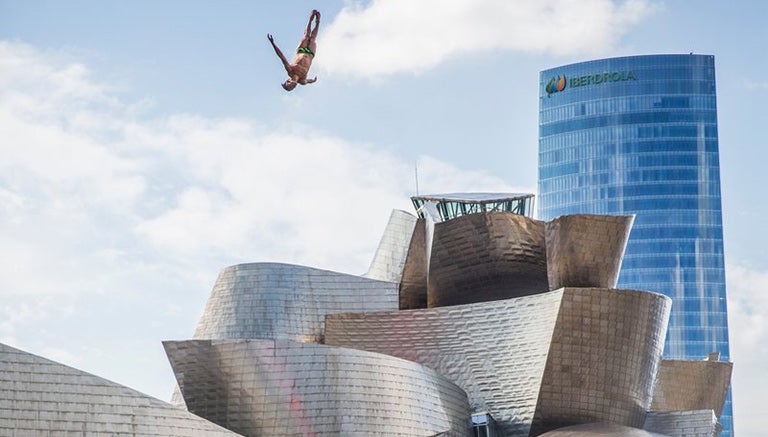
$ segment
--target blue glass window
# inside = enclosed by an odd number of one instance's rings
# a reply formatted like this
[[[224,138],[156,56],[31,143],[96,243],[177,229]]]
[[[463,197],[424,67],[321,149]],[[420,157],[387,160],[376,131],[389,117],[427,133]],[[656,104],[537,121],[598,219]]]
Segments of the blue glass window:
[[[717,350],[726,361],[729,356],[721,207],[715,73],[713,56],[687,54],[639,56],[597,60],[563,66],[542,72],[540,78],[538,218],[548,221],[560,215],[579,213],[610,214],[636,214],[635,224],[628,243],[619,281],[619,287],[657,291],[672,297],[673,303],[665,352],[668,358],[700,359]],[[724,437],[733,435],[730,397],[721,418]],[[547,93],[546,85],[552,78],[566,77],[565,89]]]

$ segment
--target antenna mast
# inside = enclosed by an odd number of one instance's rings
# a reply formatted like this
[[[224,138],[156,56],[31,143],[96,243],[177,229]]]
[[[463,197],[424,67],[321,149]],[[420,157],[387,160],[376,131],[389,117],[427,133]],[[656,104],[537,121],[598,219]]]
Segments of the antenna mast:
[[[414,167],[415,169],[415,180],[416,192],[416,196],[419,196],[418,174],[418,163],[416,162]]]

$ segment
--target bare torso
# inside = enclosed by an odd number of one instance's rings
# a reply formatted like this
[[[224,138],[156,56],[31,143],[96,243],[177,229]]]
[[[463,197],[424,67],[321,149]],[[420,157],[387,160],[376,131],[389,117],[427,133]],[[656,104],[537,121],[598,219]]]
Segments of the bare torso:
[[[312,60],[312,56],[306,53],[296,53],[290,65],[290,70],[289,75],[299,82],[305,81],[308,73],[311,66]]]

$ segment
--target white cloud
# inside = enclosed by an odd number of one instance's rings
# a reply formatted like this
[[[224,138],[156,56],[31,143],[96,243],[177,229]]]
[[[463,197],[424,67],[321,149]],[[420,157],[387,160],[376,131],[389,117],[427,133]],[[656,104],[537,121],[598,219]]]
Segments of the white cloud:
[[[766,424],[764,407],[760,401],[768,390],[768,375],[765,370],[768,359],[768,308],[768,271],[760,271],[743,264],[728,264],[727,269],[729,326],[731,359],[734,363],[733,386],[733,401],[735,430],[737,434],[755,435],[765,429]]]
[[[111,367],[146,353],[122,345],[159,345],[159,338],[125,340],[129,336],[152,334],[172,337],[190,332],[217,271],[228,263],[277,260],[357,273],[365,270],[392,208],[411,209],[407,197],[415,192],[414,168],[380,145],[354,143],[304,125],[278,129],[246,119],[212,119],[183,114],[146,120],[137,116],[138,105],[113,97],[110,85],[94,83],[86,67],[57,53],[44,53],[25,45],[0,41],[0,215],[0,341],[20,346],[35,344],[40,355],[52,350],[57,357],[108,377],[114,369],[91,364],[109,355]],[[758,401],[768,389],[764,368],[768,353],[768,294],[761,292],[768,280],[768,273],[730,264],[728,276],[732,357],[735,363],[734,389],[737,429],[756,429],[763,416]],[[512,187],[479,171],[468,171],[425,155],[418,162],[420,193],[467,191],[530,191],[532,187]],[[631,22],[629,9],[647,10],[646,2],[607,6],[604,14],[622,14]],[[166,362],[160,361],[140,366],[143,374],[169,376]],[[79,346],[87,330],[91,336],[103,330],[110,344]],[[92,308],[82,295],[98,296],[97,302],[115,301],[114,308]],[[389,9],[406,4],[392,0],[392,6],[375,1],[369,9],[345,12],[366,15],[372,7]],[[135,387],[164,398],[162,389],[133,380]],[[54,341],[69,338],[76,348]],[[83,326],[80,318],[103,324]],[[605,2],[584,2],[585,9]],[[521,6],[518,14],[530,13],[530,7]],[[478,15],[487,4],[478,2]]]
[[[385,149],[371,144],[354,144],[307,126],[291,126],[276,130],[247,119],[210,119],[184,114],[142,121],[136,118],[132,106],[110,96],[108,86],[93,84],[86,67],[68,60],[50,59],[26,45],[3,43],[0,47],[0,80],[11,97],[0,100],[0,136],[12,139],[1,146],[4,158],[0,165],[0,198],[8,200],[1,210],[6,253],[14,253],[12,265],[21,270],[36,257],[45,262],[87,245],[101,260],[97,265],[120,261],[103,255],[115,243],[130,242],[131,248],[119,248],[116,252],[151,248],[191,258],[197,253],[222,254],[243,259],[277,259],[294,262],[319,263],[324,267],[351,270],[366,264],[371,242],[380,229],[371,229],[371,223],[384,223],[392,206],[408,208],[408,195],[413,185],[412,168]],[[467,172],[424,156],[422,174],[424,185],[432,182],[438,192],[444,184],[505,188],[504,182],[477,172]]]
[[[353,2],[343,8],[330,25],[320,31],[318,66],[328,72],[357,76],[376,77],[399,73],[421,73],[453,58],[473,53],[498,51],[498,56],[508,56],[505,51],[540,52],[561,55],[592,55],[610,50],[632,26],[650,14],[654,8],[650,0],[629,0],[623,1],[601,0],[460,0],[447,2],[438,0],[374,0],[366,6]]]
[[[309,126],[270,127],[250,119],[206,118],[182,113],[156,119],[141,115],[142,102],[135,104],[118,99],[109,84],[96,83],[87,67],[61,53],[46,53],[20,43],[0,42],[0,223],[0,340],[43,355],[53,350],[60,359],[164,398],[166,394],[141,382],[121,380],[113,375],[132,375],[131,361],[146,352],[138,348],[191,332],[219,268],[238,262],[283,261],[354,273],[365,272],[392,208],[411,209],[408,197],[414,188],[413,167],[380,145],[355,143]],[[502,181],[476,171],[467,171],[425,156],[419,166],[422,187],[431,191],[468,189],[513,190]],[[168,365],[160,359],[153,368],[142,367],[147,378],[169,377]]]
[[[764,81],[748,80],[741,80],[741,86],[748,90],[768,90],[768,82]]]

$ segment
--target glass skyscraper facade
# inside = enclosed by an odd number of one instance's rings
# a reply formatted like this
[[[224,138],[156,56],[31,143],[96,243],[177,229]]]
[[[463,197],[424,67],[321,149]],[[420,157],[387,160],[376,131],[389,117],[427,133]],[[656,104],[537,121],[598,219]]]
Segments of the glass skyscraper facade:
[[[549,220],[564,214],[584,213],[603,214],[637,214],[626,250],[618,286],[623,288],[657,291],[672,297],[673,301],[664,357],[678,359],[702,359],[717,351],[725,361],[729,359],[719,165],[714,56],[686,54],[620,57],[567,65],[540,72],[538,219]],[[721,419],[724,437],[732,435],[732,408],[729,394]]]

